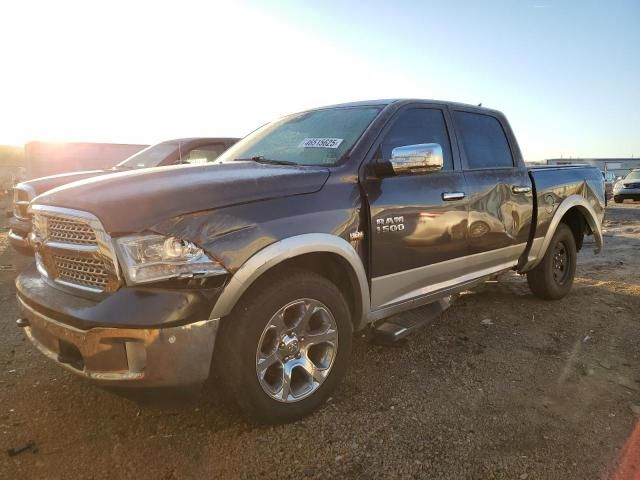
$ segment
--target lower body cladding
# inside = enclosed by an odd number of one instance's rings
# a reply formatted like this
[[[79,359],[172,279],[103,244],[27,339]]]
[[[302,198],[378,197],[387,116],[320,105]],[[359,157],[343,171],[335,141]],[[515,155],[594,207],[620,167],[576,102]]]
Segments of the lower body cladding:
[[[202,385],[209,376],[219,319],[200,320],[203,312],[210,308],[209,297],[179,290],[123,289],[102,300],[92,300],[71,295],[48,284],[31,272],[25,272],[19,276],[16,282],[18,304],[22,318],[16,323],[23,328],[28,339],[46,356],[65,368],[102,386],[117,387],[191,387]],[[115,302],[120,303],[121,309],[117,311],[110,307]]]

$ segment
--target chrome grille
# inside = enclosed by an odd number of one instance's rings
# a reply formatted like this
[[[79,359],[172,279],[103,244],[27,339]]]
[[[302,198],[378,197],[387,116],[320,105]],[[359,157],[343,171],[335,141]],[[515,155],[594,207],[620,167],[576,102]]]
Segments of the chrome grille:
[[[120,284],[117,262],[110,238],[97,218],[89,213],[56,207],[33,205],[33,241],[36,252],[36,261],[39,270],[44,277],[65,287],[71,287],[95,293],[116,291]]]
[[[97,241],[95,233],[89,224],[63,217],[51,215],[45,215],[46,223],[47,239],[51,241],[80,245],[97,245]]]
[[[59,280],[73,284],[77,284],[101,290],[105,289],[108,283],[108,275],[103,261],[90,258],[82,258],[64,255],[53,255],[54,262]]]

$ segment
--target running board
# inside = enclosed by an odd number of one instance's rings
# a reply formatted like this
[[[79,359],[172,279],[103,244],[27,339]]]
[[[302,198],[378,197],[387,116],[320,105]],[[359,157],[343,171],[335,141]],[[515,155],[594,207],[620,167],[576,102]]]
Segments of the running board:
[[[440,315],[444,311],[450,307],[457,295],[451,295],[444,298],[419,308],[407,311],[389,318],[376,326],[373,330],[373,341],[378,344],[383,345],[398,345],[401,340],[423,328]]]

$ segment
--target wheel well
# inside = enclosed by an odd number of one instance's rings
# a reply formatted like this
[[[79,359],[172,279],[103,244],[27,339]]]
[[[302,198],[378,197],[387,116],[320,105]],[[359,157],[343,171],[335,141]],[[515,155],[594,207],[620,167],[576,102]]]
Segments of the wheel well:
[[[300,270],[311,271],[324,277],[336,285],[343,294],[349,308],[354,328],[357,328],[359,320],[362,314],[362,301],[357,277],[346,260],[339,255],[327,252],[314,252],[290,258],[279,263],[258,277],[242,295],[236,304],[240,304],[246,295],[250,295],[252,290],[259,288],[262,283],[268,282],[274,277],[279,275],[288,270]]]
[[[580,251],[582,247],[585,233],[591,233],[590,228],[583,214],[578,207],[571,207],[564,215],[561,220],[561,223],[565,223],[572,231],[576,244],[577,251]]]

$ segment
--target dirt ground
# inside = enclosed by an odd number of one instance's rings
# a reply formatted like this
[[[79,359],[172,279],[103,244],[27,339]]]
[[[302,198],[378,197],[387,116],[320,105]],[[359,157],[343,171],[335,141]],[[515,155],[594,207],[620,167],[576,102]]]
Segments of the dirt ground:
[[[49,362],[26,341],[17,327],[12,265],[20,268],[25,262],[6,247],[6,219],[0,220],[0,328],[0,478],[94,479],[119,478],[161,479],[190,478],[336,478],[555,479],[637,479],[640,457],[640,442],[632,446],[629,439],[640,434],[640,204],[608,207],[606,225],[606,249],[603,256],[592,255],[590,239],[580,255],[576,284],[570,296],[558,302],[544,302],[531,296],[524,278],[511,274],[462,296],[451,309],[400,348],[376,347],[360,336],[355,339],[352,369],[330,402],[316,414],[296,424],[272,427],[250,425],[214,388],[208,387],[197,402],[183,406],[143,406],[98,388]],[[32,439],[35,449],[10,457],[5,450],[24,445]]]

